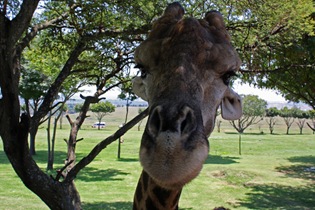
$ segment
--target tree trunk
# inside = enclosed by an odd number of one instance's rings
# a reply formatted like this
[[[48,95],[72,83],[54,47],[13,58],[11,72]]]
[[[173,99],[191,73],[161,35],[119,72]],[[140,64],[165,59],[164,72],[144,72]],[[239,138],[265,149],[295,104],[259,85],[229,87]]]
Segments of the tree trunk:
[[[29,129],[30,138],[29,142],[30,152],[31,155],[36,155],[36,137],[40,123],[39,121],[36,121],[31,118],[30,123],[30,131]]]
[[[124,124],[126,124],[128,119],[129,109],[129,100],[127,97],[126,106],[126,112]]]
[[[86,97],[80,112],[75,121],[71,120],[69,115],[66,115],[71,127],[68,141],[66,142],[67,144],[67,159],[66,161],[68,166],[67,167],[67,172],[71,170],[73,167],[75,163],[76,159],[75,150],[77,142],[77,136],[80,128],[84,121],[87,116],[86,115],[89,109],[90,104],[92,103],[96,103],[100,100],[96,97]]]
[[[43,200],[50,209],[67,209],[72,210],[77,209],[81,209],[81,204],[80,197],[73,182],[60,182],[44,173],[37,165],[30,154],[28,146],[28,141],[29,119],[26,114],[22,114],[20,122],[9,118],[9,125],[14,126],[12,130],[15,130],[19,132],[4,132],[3,127],[1,127],[1,137],[3,140],[4,146],[4,150],[13,168],[25,185],[28,188]]]
[[[217,120],[216,122],[217,128],[217,132],[220,133],[220,130],[222,121],[221,120]]]
[[[74,123],[71,127],[71,129],[68,141],[67,142],[67,159],[66,161],[68,165],[67,170],[68,171],[70,171],[73,167],[75,163],[76,159],[75,150],[76,148],[78,128],[77,124]]]
[[[51,170],[53,170],[54,158],[54,151],[55,147],[56,137],[57,126],[60,115],[56,118],[55,118],[53,130],[53,135],[51,141],[52,145],[51,143]]]
[[[32,155],[36,155],[35,142],[36,135],[38,130],[38,126],[36,126],[32,125],[30,129],[30,153]]]
[[[62,122],[63,124],[63,118],[64,114],[61,114],[59,121],[59,129],[62,129],[63,127]]]
[[[52,116],[50,111],[50,115],[48,119],[48,126],[47,131],[48,137],[47,135],[48,143],[48,157],[47,166],[47,170],[53,170],[54,158],[54,153],[55,143],[57,127],[58,121],[61,115],[61,111],[59,114],[54,120],[53,129],[53,133],[51,139],[50,136],[50,128],[51,118]]]
[[[52,152],[51,147],[51,138],[50,133],[51,117],[51,112],[50,110],[49,117],[47,123],[47,151],[48,155],[47,162],[47,168],[45,169],[49,170],[52,170],[53,168]]]
[[[242,153],[242,148],[241,139],[242,133],[239,133],[239,155],[243,154]]]
[[[273,134],[273,130],[274,131],[273,127],[270,127],[270,134]]]
[[[118,143],[118,147],[117,158],[120,159],[121,155],[120,157],[121,153],[121,138],[119,138]]]
[[[141,127],[142,121],[142,119],[138,124],[138,130],[139,132]]]

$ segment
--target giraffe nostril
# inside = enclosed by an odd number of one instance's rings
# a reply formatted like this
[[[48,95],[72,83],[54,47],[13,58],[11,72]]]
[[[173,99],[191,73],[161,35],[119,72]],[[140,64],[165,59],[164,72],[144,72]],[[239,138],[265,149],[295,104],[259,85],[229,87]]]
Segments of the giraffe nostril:
[[[186,106],[182,109],[182,116],[183,117],[179,118],[180,126],[181,135],[189,134],[196,129],[197,125],[196,122],[196,118],[193,111],[190,107]]]
[[[181,124],[181,129],[180,127],[181,132],[182,134],[185,129],[186,129],[187,123],[187,119],[184,119]]]
[[[150,116],[149,115],[148,126],[148,132],[152,137],[156,137],[161,130],[162,126],[162,121],[161,116],[162,106],[158,106],[154,108]]]

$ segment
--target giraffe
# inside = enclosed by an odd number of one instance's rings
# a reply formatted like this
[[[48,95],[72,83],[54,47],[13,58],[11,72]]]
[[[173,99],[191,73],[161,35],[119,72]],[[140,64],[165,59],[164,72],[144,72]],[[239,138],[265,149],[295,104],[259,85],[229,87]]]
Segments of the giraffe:
[[[149,117],[141,141],[139,156],[143,169],[135,192],[133,210],[178,209],[178,204],[183,186],[198,175],[209,152],[209,145],[208,138],[213,130],[217,108],[221,105],[221,114],[224,119],[233,120],[240,118],[242,114],[242,108],[240,96],[229,87],[230,79],[240,67],[241,62],[230,42],[230,38],[225,28],[222,15],[215,11],[207,12],[203,20],[190,17],[184,18],[184,8],[177,2],[168,5],[161,17],[153,23],[152,29],[147,39],[138,46],[135,52],[136,66],[142,74],[133,80],[133,92],[149,103]]]

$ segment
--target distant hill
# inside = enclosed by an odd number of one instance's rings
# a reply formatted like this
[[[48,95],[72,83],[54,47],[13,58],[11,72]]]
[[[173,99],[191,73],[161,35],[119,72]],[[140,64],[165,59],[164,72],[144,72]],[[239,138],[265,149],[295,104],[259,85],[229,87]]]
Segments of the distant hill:
[[[76,104],[80,104],[84,103],[84,100],[79,98],[73,98],[75,99],[71,99],[65,104],[67,104],[71,114],[71,112],[74,112],[74,108]],[[130,106],[135,107],[147,107],[148,105],[149,104],[145,101],[138,99],[134,101],[131,102]],[[125,100],[117,99],[109,99],[105,101],[107,101],[111,102],[113,104],[117,107],[122,107],[126,106],[126,102]]]
[[[312,108],[308,105],[304,103],[300,103],[288,102],[268,102],[267,108],[268,106],[268,108],[272,107],[276,107],[277,109],[281,109],[285,107],[291,108],[293,107],[297,107],[302,110],[311,110]]]

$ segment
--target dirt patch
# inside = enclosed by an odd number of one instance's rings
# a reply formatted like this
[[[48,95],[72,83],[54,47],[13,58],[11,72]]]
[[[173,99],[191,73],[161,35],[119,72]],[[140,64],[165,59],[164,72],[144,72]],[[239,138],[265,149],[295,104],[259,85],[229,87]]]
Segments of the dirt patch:
[[[226,177],[227,173],[225,171],[219,170],[221,171],[215,171],[211,173],[212,176],[216,178],[222,178]]]

